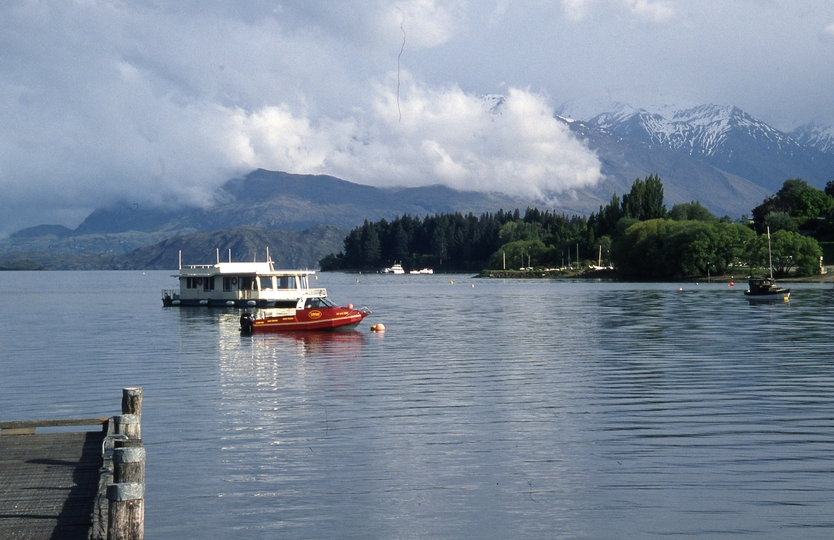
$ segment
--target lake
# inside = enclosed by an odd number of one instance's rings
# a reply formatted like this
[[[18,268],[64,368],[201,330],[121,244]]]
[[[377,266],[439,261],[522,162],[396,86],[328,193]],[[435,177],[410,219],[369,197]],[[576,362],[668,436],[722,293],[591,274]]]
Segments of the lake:
[[[144,387],[142,430],[147,452],[146,538],[736,538],[834,538],[834,356],[831,345],[834,293],[830,284],[794,284],[790,303],[754,305],[744,299],[745,284],[646,284],[537,280],[482,280],[463,275],[378,275],[320,274],[314,286],[323,286],[336,303],[368,307],[374,312],[353,332],[240,337],[237,310],[161,307],[160,290],[175,285],[170,272],[3,272],[0,335],[0,421],[118,415],[122,387]],[[384,323],[386,333],[370,333],[370,324]]]

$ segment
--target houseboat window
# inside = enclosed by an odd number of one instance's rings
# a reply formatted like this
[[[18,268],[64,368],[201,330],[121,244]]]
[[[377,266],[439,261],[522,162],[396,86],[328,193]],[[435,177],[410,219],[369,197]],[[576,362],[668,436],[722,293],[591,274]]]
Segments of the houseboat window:
[[[278,278],[278,289],[296,289],[295,280],[295,276],[282,276]]]
[[[308,279],[306,275],[305,276],[301,276],[299,279],[300,283],[300,288],[305,289],[309,288],[308,287]]]
[[[205,277],[207,278],[203,278],[203,290],[206,291],[211,291],[215,290],[215,278],[213,277]]]
[[[273,282],[272,277],[261,277],[259,278],[260,284],[260,290],[269,290],[273,289]]]
[[[192,277],[184,278],[186,282],[186,289],[193,289],[204,288],[204,290],[213,290],[213,278]],[[212,281],[211,288],[208,288],[208,281]]]
[[[231,282],[232,278],[227,276],[223,278],[223,292],[227,292],[232,290],[232,287]]]
[[[253,277],[240,277],[239,280],[239,284],[240,290],[255,290],[254,281]]]

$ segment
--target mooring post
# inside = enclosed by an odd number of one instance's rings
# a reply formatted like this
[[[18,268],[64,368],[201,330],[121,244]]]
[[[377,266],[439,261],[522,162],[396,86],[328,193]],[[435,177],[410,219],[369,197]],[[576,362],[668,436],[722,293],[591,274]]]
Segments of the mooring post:
[[[113,479],[113,483],[144,483],[145,479],[145,450],[141,439],[117,440],[113,453],[114,474]]]
[[[142,388],[124,388],[122,396],[122,416],[115,416],[115,433],[125,435],[128,439],[119,439],[114,442],[113,458],[113,483],[107,486],[106,494],[109,503],[107,540],[142,540],[144,535],[144,502],[145,452],[141,436]]]
[[[115,417],[115,433],[124,435],[131,439],[141,439],[141,425],[142,397],[143,393],[142,388],[124,388],[122,392],[122,415]]]
[[[115,433],[127,436],[130,439],[141,439],[141,417],[138,415],[128,414],[124,414],[119,416],[114,417],[115,421]]]
[[[124,388],[122,391],[122,402],[121,406],[122,410],[122,414],[133,414],[141,416],[142,412],[142,400],[143,392],[142,388]]]
[[[144,483],[114,483],[107,486],[107,498],[109,502],[108,525],[108,540],[142,540],[144,536]]]

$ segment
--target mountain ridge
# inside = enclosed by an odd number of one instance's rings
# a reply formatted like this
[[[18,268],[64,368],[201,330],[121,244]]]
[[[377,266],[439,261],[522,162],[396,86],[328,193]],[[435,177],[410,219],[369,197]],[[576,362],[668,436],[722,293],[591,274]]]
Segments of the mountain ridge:
[[[0,241],[0,255],[36,253],[121,255],[183,235],[245,227],[291,231],[307,230],[319,224],[349,230],[368,220],[393,219],[404,214],[419,216],[459,212],[476,214],[532,207],[570,215],[587,215],[610,202],[612,195],[628,193],[634,180],[655,174],[663,180],[666,206],[697,201],[718,216],[727,215],[734,219],[748,214],[790,178],[801,178],[819,189],[834,178],[834,129],[810,123],[786,134],[732,106],[701,105],[653,112],[620,104],[585,121],[553,115],[599,158],[603,178],[594,186],[547,194],[543,200],[533,200],[496,193],[461,191],[438,184],[419,187],[383,188],[354,183],[327,175],[303,175],[259,169],[227,181],[213,193],[214,204],[207,207],[155,208],[119,203],[96,209],[74,230],[58,225],[40,225],[19,231]],[[484,96],[484,114],[501,114],[506,99],[499,95]]]
[[[621,105],[618,109],[601,113],[588,120],[587,124],[615,136],[629,137],[642,142],[659,145],[687,155],[719,169],[751,181],[773,192],[777,191],[787,178],[801,178],[821,188],[834,174],[834,154],[820,150],[816,145],[805,144],[790,135],[754,118],[735,106],[702,105],[675,111],[671,118],[641,109]],[[807,131],[806,140],[825,145],[824,133]],[[820,134],[812,139],[811,134]]]

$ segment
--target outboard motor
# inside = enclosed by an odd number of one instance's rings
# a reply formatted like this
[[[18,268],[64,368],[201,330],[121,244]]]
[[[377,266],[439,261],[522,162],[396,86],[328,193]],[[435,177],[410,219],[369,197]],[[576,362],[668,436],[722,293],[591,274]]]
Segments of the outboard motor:
[[[252,336],[254,329],[254,321],[255,319],[253,313],[243,313],[240,318],[240,331],[241,335],[248,336]]]

